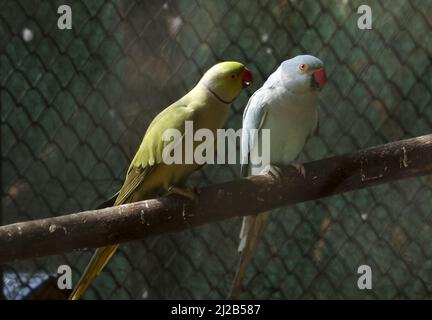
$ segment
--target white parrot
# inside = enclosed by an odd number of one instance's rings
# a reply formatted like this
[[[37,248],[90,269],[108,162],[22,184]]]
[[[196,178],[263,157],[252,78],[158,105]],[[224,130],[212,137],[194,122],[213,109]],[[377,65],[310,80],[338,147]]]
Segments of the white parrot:
[[[245,176],[269,173],[277,178],[280,172],[276,165],[293,165],[304,177],[305,173],[304,166],[293,163],[302,150],[309,136],[313,135],[318,130],[318,93],[324,86],[326,82],[326,76],[323,62],[314,56],[306,55],[300,55],[281,63],[277,70],[270,76],[260,89],[253,94],[246,107],[243,116],[243,128],[241,142],[241,158],[242,162],[241,175]],[[266,212],[256,215],[244,217],[240,235],[240,243],[238,249],[240,253],[240,262],[229,295],[229,299],[235,299],[241,288],[241,282],[245,274],[246,269],[252,258],[259,239],[268,221],[270,212]],[[256,165],[259,159],[253,159],[262,153],[261,138],[262,129],[270,129],[270,161],[263,160],[260,164]],[[258,129],[258,135],[249,134],[251,129]]]

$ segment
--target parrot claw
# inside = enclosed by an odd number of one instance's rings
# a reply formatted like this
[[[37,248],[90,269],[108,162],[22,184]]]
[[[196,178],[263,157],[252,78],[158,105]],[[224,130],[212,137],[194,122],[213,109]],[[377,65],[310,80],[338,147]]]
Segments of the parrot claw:
[[[279,181],[280,179],[281,181],[282,172],[280,168],[274,165],[268,164],[270,165],[266,165],[264,169],[261,172],[261,174],[269,174],[274,179]]]
[[[180,188],[172,186],[168,189],[168,194],[175,194],[180,195],[190,200],[194,201],[199,194],[199,189],[195,188],[197,187],[189,188]]]
[[[293,166],[300,175],[304,178],[306,178],[306,170],[304,166],[302,165],[304,164],[298,163],[292,163],[291,166]]]

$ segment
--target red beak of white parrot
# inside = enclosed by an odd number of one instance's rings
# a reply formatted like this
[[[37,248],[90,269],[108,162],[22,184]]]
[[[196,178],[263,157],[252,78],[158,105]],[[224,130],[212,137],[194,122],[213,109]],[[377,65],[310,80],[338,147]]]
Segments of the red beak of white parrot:
[[[327,81],[327,77],[324,69],[320,69],[313,72],[313,86],[321,90],[325,85]]]

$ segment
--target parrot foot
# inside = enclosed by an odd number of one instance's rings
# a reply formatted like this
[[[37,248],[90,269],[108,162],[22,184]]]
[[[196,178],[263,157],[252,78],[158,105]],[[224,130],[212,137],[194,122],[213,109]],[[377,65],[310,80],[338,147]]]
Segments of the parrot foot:
[[[261,174],[269,174],[273,179],[278,181],[281,180],[282,174],[282,172],[280,168],[274,165],[273,165],[269,164],[271,165],[266,165],[264,169],[261,172]]]
[[[175,194],[180,195],[193,201],[199,195],[199,191],[196,187],[190,188],[180,188],[172,186],[168,189],[168,194]]]
[[[291,166],[295,168],[298,173],[304,178],[306,178],[306,170],[304,166],[302,165],[304,164],[298,163],[292,163]]]

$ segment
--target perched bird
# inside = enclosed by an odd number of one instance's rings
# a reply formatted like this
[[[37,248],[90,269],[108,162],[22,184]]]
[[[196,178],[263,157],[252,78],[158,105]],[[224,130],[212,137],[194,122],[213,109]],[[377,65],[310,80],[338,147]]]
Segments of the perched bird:
[[[246,107],[243,116],[243,126],[241,142],[241,176],[269,173],[278,179],[279,173],[278,165],[293,165],[304,176],[304,167],[293,162],[302,150],[309,136],[313,135],[318,129],[317,95],[320,89],[325,85],[326,77],[322,61],[315,57],[308,55],[300,55],[281,63],[277,70],[270,76],[260,89],[253,94]],[[261,235],[269,218],[270,212],[266,212],[256,215],[244,217],[240,235],[240,243],[238,249],[240,256],[239,265],[229,295],[231,299],[236,298],[241,288],[241,282],[245,274],[246,269],[251,260]],[[270,129],[270,158],[266,162],[264,157],[260,164],[256,157],[261,154],[262,149],[261,142],[263,129]],[[252,129],[259,130],[256,135],[250,134]]]
[[[248,86],[253,82],[252,74],[243,64],[236,62],[222,62],[209,69],[194,88],[184,96],[157,115],[148,127],[141,144],[129,167],[124,183],[115,199],[114,206],[154,198],[172,189],[176,192],[181,193],[179,189],[172,188],[183,182],[186,177],[201,166],[194,162],[190,164],[181,163],[167,164],[163,161],[163,148],[171,141],[164,141],[163,136],[167,130],[177,129],[183,134],[181,142],[184,146],[185,121],[193,121],[193,131],[203,128],[210,129],[215,135],[217,129],[221,128],[224,124],[231,104],[244,87]],[[79,299],[93,280],[102,270],[116,251],[118,244],[97,249],[76,287],[69,298],[73,300]],[[100,207],[110,205],[109,201]],[[194,149],[197,144],[193,142]]]

